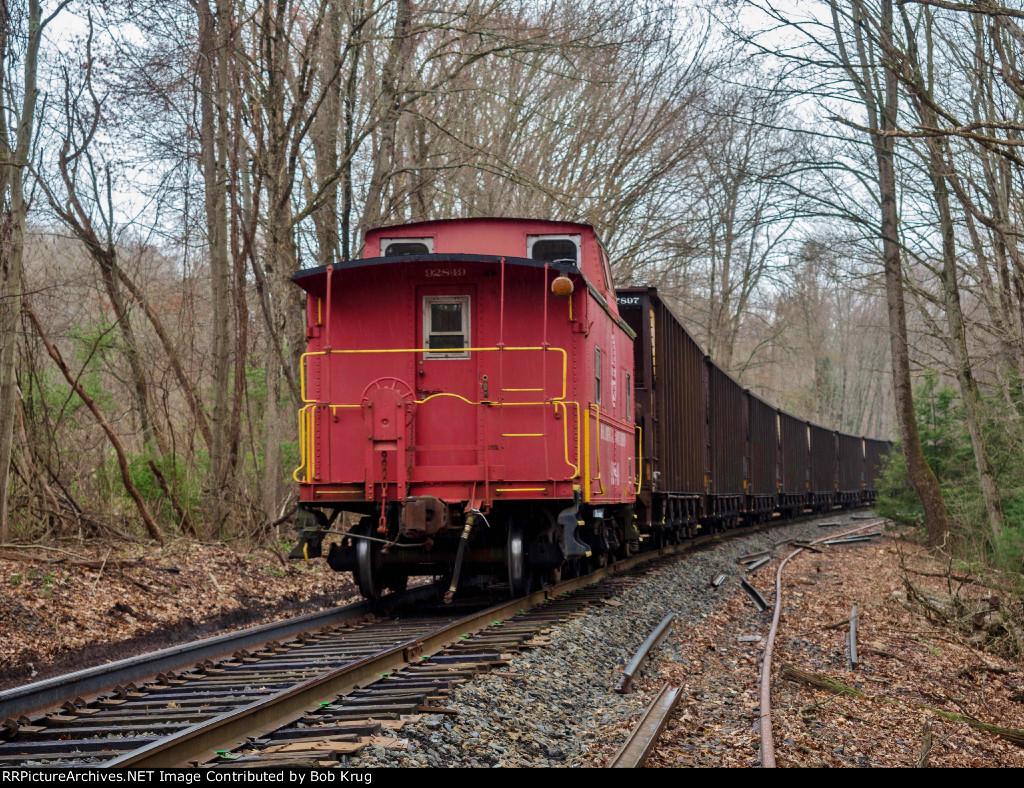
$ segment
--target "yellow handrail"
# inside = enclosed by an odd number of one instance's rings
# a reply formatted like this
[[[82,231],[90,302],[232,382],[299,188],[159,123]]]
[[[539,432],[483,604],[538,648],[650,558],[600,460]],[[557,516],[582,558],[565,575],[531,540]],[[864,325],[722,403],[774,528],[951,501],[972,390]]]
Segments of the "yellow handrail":
[[[371,349],[316,351],[308,351],[302,354],[300,361],[300,392],[303,404],[309,404],[317,401],[307,399],[306,390],[306,359],[313,356],[373,354],[397,354],[406,353],[425,354],[442,352],[425,348],[409,348],[405,349]],[[499,347],[465,348],[459,350],[466,353],[481,352],[519,352],[532,351],[557,352],[562,355],[562,390],[560,395],[552,400],[564,400],[567,393],[567,353],[565,349],[558,347],[550,347],[536,346],[534,347]]]
[[[578,402],[566,400],[567,384],[567,352],[562,347],[505,347],[467,348],[465,352],[496,352],[555,351],[562,355],[562,377],[561,394],[557,397],[537,402],[496,402],[489,400],[474,401],[456,393],[444,392],[432,394],[420,400],[414,400],[413,404],[421,405],[439,397],[452,397],[474,406],[485,405],[493,407],[517,407],[544,406],[550,403],[562,407],[564,416],[563,435],[564,458],[567,465],[573,469],[572,480],[580,476],[580,407]],[[299,412],[299,437],[301,465],[293,471],[293,479],[302,484],[301,472],[305,470],[306,481],[312,480],[315,472],[315,457],[313,451],[314,430],[312,424],[316,405],[326,405],[333,414],[339,409],[361,408],[362,403],[323,403],[307,398],[306,361],[308,357],[317,356],[384,353],[389,354],[438,352],[422,348],[407,349],[386,349],[310,351],[302,355],[300,367],[300,383],[303,406]],[[576,406],[577,461],[573,463],[569,456],[567,416],[569,403]],[[509,389],[509,391],[543,391],[543,389]]]
[[[304,416],[305,406],[299,409],[298,414],[298,435],[300,459],[300,465],[294,469],[292,476],[293,480],[298,483],[304,482],[299,476],[300,472],[307,468],[307,464],[305,454],[306,448],[306,444],[304,426]]]

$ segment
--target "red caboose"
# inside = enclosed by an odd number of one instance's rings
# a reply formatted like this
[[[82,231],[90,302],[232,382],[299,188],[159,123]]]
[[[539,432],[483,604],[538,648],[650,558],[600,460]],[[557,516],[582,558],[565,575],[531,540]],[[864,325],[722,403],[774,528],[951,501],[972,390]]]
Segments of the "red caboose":
[[[303,405],[299,415],[302,464],[294,473],[300,488],[302,540],[296,554],[319,555],[324,534],[345,531],[340,542],[331,545],[327,561],[338,571],[353,570],[365,596],[376,599],[384,588],[402,589],[410,575],[450,574],[452,593],[462,578],[501,578],[520,594],[538,580],[601,563],[635,537],[631,509],[636,487],[633,385],[633,333],[618,314],[607,256],[591,227],[583,224],[513,219],[472,219],[429,222],[376,229],[367,233],[363,258],[298,273],[293,280],[307,292],[307,351],[303,358]],[[362,515],[350,530],[332,527],[342,511]]]

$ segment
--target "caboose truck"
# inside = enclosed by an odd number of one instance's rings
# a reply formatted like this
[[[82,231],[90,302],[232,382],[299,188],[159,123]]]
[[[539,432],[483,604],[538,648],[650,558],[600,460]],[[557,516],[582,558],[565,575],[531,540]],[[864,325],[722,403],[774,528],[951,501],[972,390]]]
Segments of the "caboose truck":
[[[307,352],[303,356],[299,421],[301,464],[294,475],[300,490],[300,540],[293,557],[319,557],[325,536],[341,536],[328,547],[327,562],[336,571],[352,571],[364,596],[377,600],[385,589],[402,590],[412,575],[440,575],[450,578],[448,600],[461,585],[501,582],[520,595],[535,585],[599,566],[638,543],[632,508],[637,482],[632,382],[634,333],[619,316],[607,258],[592,228],[583,224],[507,219],[467,219],[384,227],[367,232],[363,257],[297,273],[293,280],[306,291]],[[341,512],[357,515],[347,529]]]

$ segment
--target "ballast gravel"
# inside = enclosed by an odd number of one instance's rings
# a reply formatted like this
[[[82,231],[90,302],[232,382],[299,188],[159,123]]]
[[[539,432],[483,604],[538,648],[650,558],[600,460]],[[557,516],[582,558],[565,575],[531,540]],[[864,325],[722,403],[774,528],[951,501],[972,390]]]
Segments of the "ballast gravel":
[[[671,611],[677,614],[676,632],[685,635],[686,627],[713,614],[733,591],[744,574],[737,557],[773,547],[773,557],[792,548],[788,545],[776,547],[782,540],[818,538],[862,523],[834,515],[828,518],[776,528],[701,548],[647,574],[641,583],[618,592],[614,599],[619,605],[594,604],[580,617],[553,628],[547,637],[552,645],[520,652],[499,672],[513,677],[484,673],[453,691],[443,704],[460,712],[456,715],[430,715],[389,735],[408,741],[407,749],[372,747],[349,758],[346,765],[359,768],[415,766],[446,767],[600,766],[620,746],[658,688],[658,661],[675,659],[671,636],[655,651],[633,693],[621,695],[612,691],[624,667],[653,628]],[[749,633],[767,633],[772,611],[760,613],[750,604]],[[749,579],[767,596],[775,577],[764,569]],[[721,573],[728,573],[727,580],[715,589],[710,583]],[[841,521],[841,527],[822,529],[816,523]],[[619,732],[614,742],[607,733],[610,729]],[[751,711],[751,726],[758,714]]]

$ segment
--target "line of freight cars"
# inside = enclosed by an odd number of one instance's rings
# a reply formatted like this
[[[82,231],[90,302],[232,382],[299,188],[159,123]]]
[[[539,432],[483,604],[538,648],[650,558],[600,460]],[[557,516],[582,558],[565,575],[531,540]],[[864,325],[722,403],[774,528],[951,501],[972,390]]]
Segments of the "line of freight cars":
[[[626,288],[616,290],[619,314],[634,332],[636,424],[641,476],[635,507],[637,525],[660,540],[692,535],[702,526],[718,531],[745,521],[761,522],[806,511],[825,512],[837,507],[852,508],[873,502],[881,462],[892,446],[889,442],[845,434],[803,421],[769,404],[742,387],[709,359],[653,288]]]
[[[448,577],[450,599],[465,586],[507,585],[516,594],[629,554],[643,537],[678,539],[702,527],[716,529],[804,510],[856,505],[872,500],[878,458],[889,445],[837,434],[794,419],[752,396],[709,361],[652,289],[615,290],[608,257],[592,227],[579,223],[483,217],[382,227],[367,231],[362,257],[296,273],[293,281],[307,293],[299,420],[300,465],[293,473],[299,489],[299,542],[291,555],[306,560],[324,555],[334,571],[351,571],[365,597],[376,600],[385,589],[402,590],[411,576]]]

